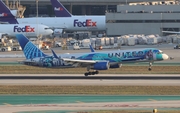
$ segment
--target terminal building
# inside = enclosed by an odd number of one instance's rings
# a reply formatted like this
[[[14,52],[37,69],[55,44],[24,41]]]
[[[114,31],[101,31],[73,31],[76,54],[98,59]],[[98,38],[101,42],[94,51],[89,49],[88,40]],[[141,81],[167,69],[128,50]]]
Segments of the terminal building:
[[[179,2],[175,1],[169,1],[147,0],[143,0],[146,2],[142,2],[142,0],[61,0],[59,1],[74,15],[106,15],[106,32],[107,36],[121,35],[134,34],[144,34],[146,35],[153,34],[166,35],[161,31],[180,31],[180,9]],[[55,17],[54,13],[50,0],[3,0],[11,9],[16,8],[21,10],[23,17],[36,17],[37,15],[37,11],[36,6],[38,6],[38,16],[45,17]],[[22,5],[21,8],[18,8],[17,1]]]
[[[127,4],[130,2],[134,2],[151,1],[156,1],[154,0],[58,0],[74,15],[105,15],[105,12],[116,12],[116,6],[120,4]],[[13,7],[14,4],[16,8],[16,3],[17,1],[26,8],[25,12],[24,13],[24,17],[32,17],[36,16],[36,8],[37,2],[35,1],[38,1],[38,8],[39,16],[50,17],[48,16],[53,17],[54,15],[54,13],[50,0],[3,0],[8,6]]]
[[[154,34],[165,35],[161,32],[164,31],[180,31],[180,6],[178,2],[170,2],[167,4],[168,3],[160,4],[136,4],[122,5],[118,5],[117,8],[117,12],[115,13],[106,13],[106,26],[107,32],[106,30],[107,35],[111,36],[112,35],[118,35],[137,34],[143,34],[147,35]]]

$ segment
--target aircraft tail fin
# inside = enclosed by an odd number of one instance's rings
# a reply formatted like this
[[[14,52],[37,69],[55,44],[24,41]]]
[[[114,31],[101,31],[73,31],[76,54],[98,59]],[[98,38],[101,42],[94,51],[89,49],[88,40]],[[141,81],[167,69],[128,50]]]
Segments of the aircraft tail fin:
[[[55,14],[56,17],[70,17],[73,15],[59,2],[61,1],[55,0],[51,0],[51,3],[53,7]]]
[[[2,0],[0,0],[0,21],[3,22],[7,22],[11,24],[18,24],[17,19],[16,21],[15,16],[11,13],[10,9],[6,6]]]
[[[27,37],[22,34],[17,34],[16,37],[23,51],[26,58],[26,59],[30,59],[39,57],[43,57],[48,56],[42,52],[39,48],[38,49],[36,45],[35,45],[30,41],[29,40]]]

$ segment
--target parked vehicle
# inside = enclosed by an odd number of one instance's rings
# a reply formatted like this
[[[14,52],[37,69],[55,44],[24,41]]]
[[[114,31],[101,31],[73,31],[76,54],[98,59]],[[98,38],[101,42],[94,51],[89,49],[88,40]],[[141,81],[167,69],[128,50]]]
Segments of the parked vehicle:
[[[179,44],[175,46],[174,45],[174,49],[180,49],[180,44]]]

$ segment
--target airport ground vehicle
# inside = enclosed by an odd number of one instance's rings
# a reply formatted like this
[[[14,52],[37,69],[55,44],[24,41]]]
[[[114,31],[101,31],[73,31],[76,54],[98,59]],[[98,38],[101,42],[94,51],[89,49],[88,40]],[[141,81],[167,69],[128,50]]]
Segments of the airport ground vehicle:
[[[76,42],[73,46],[73,49],[76,50],[80,50],[80,48],[78,44]]]
[[[2,33],[0,33],[0,51],[4,52],[7,51],[11,51],[11,48],[8,44],[9,41],[6,36],[8,34]]]
[[[102,50],[104,48],[101,46],[96,46],[95,49],[98,50]]]
[[[57,41],[55,41],[55,46],[57,47],[61,47],[62,46],[61,42]]]
[[[11,49],[13,51],[21,51],[23,49],[19,46],[12,46]]]
[[[11,47],[7,46],[9,47],[0,47],[0,51],[4,52],[7,51],[11,51]]]
[[[175,46],[174,45],[174,49],[180,49],[180,44],[179,44]]]

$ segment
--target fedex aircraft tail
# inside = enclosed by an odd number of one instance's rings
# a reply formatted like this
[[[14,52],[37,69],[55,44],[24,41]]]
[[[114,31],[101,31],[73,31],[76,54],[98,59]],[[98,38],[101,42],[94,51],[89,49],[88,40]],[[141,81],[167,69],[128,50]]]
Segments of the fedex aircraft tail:
[[[2,0],[0,0],[0,21],[3,22],[7,22],[11,24],[18,24],[17,19],[16,21],[15,16],[11,13],[10,9],[6,6]]]
[[[38,49],[36,45],[35,45],[30,41],[29,40],[27,37],[22,34],[17,34],[16,37],[23,51],[26,58],[26,59],[30,59],[39,57],[43,57],[48,56],[42,52],[39,48]]]
[[[72,15],[61,3],[57,0],[51,0],[51,3],[53,7],[55,14],[56,17],[71,17]]]

